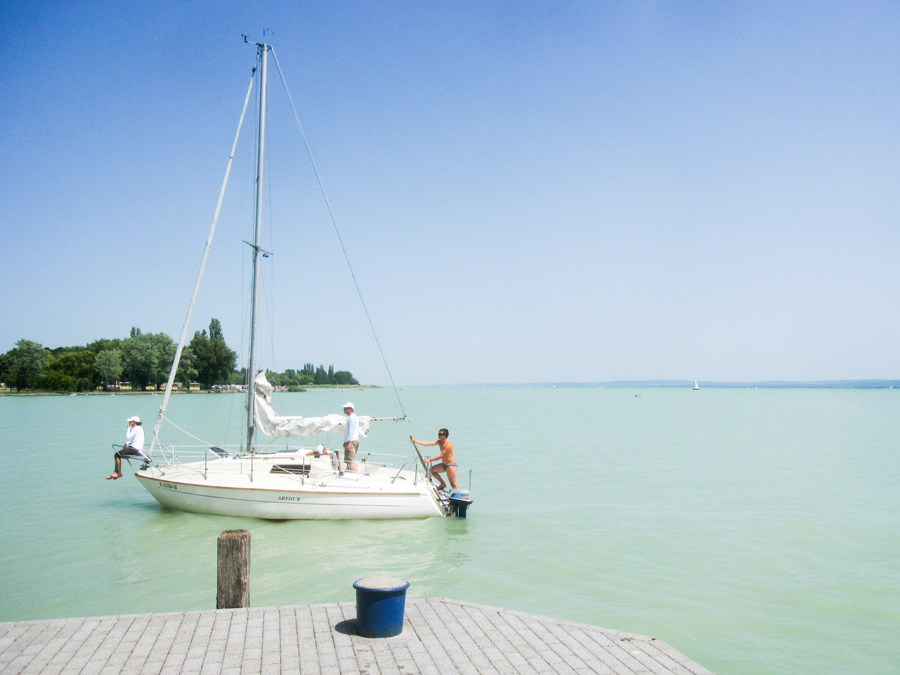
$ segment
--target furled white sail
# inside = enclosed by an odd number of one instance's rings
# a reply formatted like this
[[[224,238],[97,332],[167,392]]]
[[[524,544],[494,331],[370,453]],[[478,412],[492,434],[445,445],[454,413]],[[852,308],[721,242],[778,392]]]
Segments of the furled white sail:
[[[284,437],[307,437],[322,433],[339,433],[343,434],[346,417],[338,414],[332,414],[319,417],[287,416],[279,416],[274,410],[271,404],[271,395],[274,389],[265,377],[264,371],[256,376],[254,393],[255,397],[256,426],[258,431],[267,436]],[[358,416],[359,435],[363,437],[367,436],[372,418],[368,416]]]

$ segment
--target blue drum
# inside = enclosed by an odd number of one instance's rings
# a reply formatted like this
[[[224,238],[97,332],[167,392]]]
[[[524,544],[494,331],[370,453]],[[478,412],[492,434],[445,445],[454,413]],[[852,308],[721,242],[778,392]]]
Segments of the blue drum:
[[[394,577],[368,577],[356,581],[353,585],[356,591],[358,635],[369,638],[381,638],[392,637],[402,634],[406,591],[409,586],[409,582]]]

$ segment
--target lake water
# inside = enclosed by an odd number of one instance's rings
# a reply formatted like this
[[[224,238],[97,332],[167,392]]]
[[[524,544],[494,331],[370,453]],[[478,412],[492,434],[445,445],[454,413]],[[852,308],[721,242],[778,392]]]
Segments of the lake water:
[[[413,425],[373,430],[360,449],[412,454],[405,434],[433,440],[439,426],[449,427],[464,485],[471,468],[474,503],[467,518],[400,522],[264,522],[163,511],[128,472],[122,481],[103,480],[112,469],[111,444],[123,440],[126,417],[140,414],[149,440],[160,396],[0,397],[0,483],[3,546],[0,552],[0,621],[214,608],[216,591],[216,536],[225,529],[246,528],[252,532],[251,604],[259,606],[353,601],[352,581],[376,573],[409,579],[411,597],[449,597],[649,635],[662,639],[717,673],[900,673],[900,390],[705,389],[701,390],[519,387],[421,387],[400,392]],[[173,397],[170,418],[205,440],[238,442],[243,396],[194,394]],[[275,408],[286,414],[338,413],[349,392],[326,390],[276,395]],[[360,414],[393,415],[385,389],[350,392]]]

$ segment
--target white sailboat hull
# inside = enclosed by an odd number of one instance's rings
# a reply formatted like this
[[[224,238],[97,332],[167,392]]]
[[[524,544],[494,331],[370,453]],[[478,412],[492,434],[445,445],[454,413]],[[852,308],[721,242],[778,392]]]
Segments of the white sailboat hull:
[[[338,461],[297,449],[271,454],[254,454],[261,449],[255,442],[256,432],[274,438],[306,438],[318,433],[344,433],[347,418],[336,414],[318,417],[294,416],[279,417],[271,407],[272,386],[265,379],[264,368],[257,368],[256,353],[261,260],[270,254],[262,249],[261,224],[263,220],[267,69],[269,45],[257,43],[257,58],[222,187],[181,336],[174,357],[148,455],[158,446],[166,456],[167,464],[147,462],[136,473],[138,480],[159,503],[166,507],[198,513],[279,520],[308,519],[320,520],[421,518],[446,516],[448,508],[424,473],[392,469],[360,462],[360,471],[340,471]],[[222,203],[240,131],[255,78],[259,85],[253,241],[250,245],[252,268],[248,362],[248,391],[245,446],[249,454],[229,458],[221,447],[209,447],[216,459],[185,462],[171,455],[175,452],[158,444],[160,429],[165,416]],[[368,421],[355,417],[360,437],[366,437]],[[214,329],[210,323],[210,339]]]
[[[359,473],[347,472],[341,475],[331,469],[328,462],[307,457],[305,461],[310,470],[308,475],[285,473],[272,467],[297,466],[305,462],[300,455],[229,458],[160,467],[150,467],[136,472],[137,479],[163,507],[196,513],[278,520],[405,519],[443,517],[445,513],[433,487],[424,480],[422,474],[383,467],[364,467]]]

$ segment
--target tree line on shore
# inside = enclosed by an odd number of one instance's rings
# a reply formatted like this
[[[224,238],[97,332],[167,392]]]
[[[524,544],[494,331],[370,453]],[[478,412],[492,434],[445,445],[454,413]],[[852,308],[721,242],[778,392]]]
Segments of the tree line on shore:
[[[19,340],[14,348],[0,356],[0,382],[18,391],[83,392],[116,387],[127,381],[133,389],[162,388],[166,383],[176,351],[176,343],[165,333],[144,333],[134,326],[126,339],[100,339],[83,346],[48,348],[27,339]],[[183,349],[175,379],[187,389],[194,382],[204,389],[227,384],[247,384],[246,367],[236,370],[237,354],[226,345],[219,320],[212,318],[208,330],[198,331]],[[314,366],[309,362],[300,370],[289,369],[281,373],[267,372],[266,376],[273,385],[298,390],[307,385],[358,385],[358,381],[347,371],[334,371],[334,367]]]

